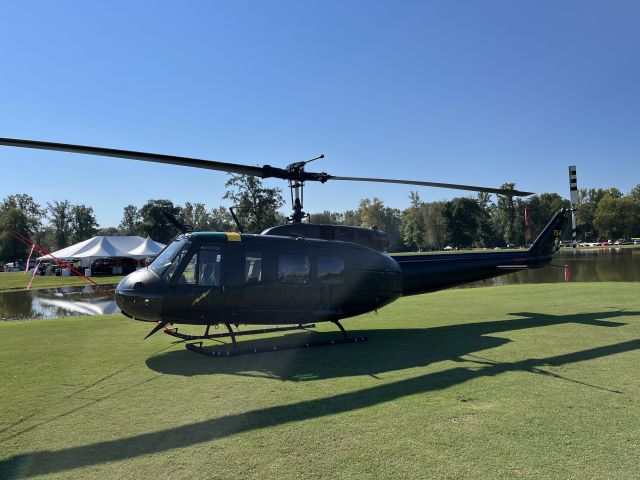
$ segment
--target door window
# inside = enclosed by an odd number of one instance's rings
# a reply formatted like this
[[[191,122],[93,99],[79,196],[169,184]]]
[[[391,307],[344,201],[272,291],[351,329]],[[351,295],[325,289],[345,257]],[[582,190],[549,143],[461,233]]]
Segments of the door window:
[[[317,278],[321,283],[334,284],[340,284],[344,283],[343,273],[344,271],[344,259],[336,256],[317,256]]]
[[[258,283],[262,281],[262,252],[247,252],[245,256],[245,283]]]
[[[295,255],[285,254],[278,257],[278,280],[280,283],[299,284],[305,284],[309,282],[310,276],[310,260],[308,256],[302,255]]]

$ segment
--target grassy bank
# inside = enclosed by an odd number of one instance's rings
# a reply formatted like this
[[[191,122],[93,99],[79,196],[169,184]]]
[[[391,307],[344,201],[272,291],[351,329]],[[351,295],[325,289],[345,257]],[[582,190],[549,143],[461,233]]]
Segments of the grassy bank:
[[[64,286],[83,285],[91,284],[86,279],[76,276],[67,277],[51,276],[38,276],[34,278],[31,289],[42,288],[51,288]],[[0,291],[15,290],[26,289],[30,279],[30,275],[23,272],[0,272]],[[124,276],[101,276],[99,277],[90,277],[93,281],[99,284],[111,284],[118,283]]]
[[[369,343],[218,359],[199,356],[161,333],[142,341],[151,326],[118,316],[0,323],[0,477],[85,478],[275,478],[279,479],[318,478],[636,478],[640,467],[640,284],[585,284],[520,286],[457,290],[402,299],[379,312],[344,321],[351,333],[368,335]],[[323,327],[316,337],[335,335],[333,327]],[[283,335],[287,341],[300,334]]]

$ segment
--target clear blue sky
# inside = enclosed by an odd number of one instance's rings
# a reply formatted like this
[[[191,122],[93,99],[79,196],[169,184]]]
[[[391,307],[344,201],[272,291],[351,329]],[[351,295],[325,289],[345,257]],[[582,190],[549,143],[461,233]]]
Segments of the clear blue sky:
[[[283,165],[323,153],[328,157],[313,166],[334,175],[391,177],[496,186],[511,180],[522,190],[568,194],[567,165],[576,163],[580,187],[618,187],[625,193],[640,181],[640,1],[386,1],[197,1],[3,2],[0,20],[0,136],[64,142],[190,156],[237,163]],[[28,192],[40,203],[64,199],[93,206],[101,226],[117,226],[126,204],[142,205],[148,198],[169,198],[178,203],[201,201],[212,207],[221,204],[226,174],[130,161],[0,147],[0,196]],[[338,183],[307,186],[306,211],[354,209],[361,197],[379,196],[391,207],[406,208],[409,187]],[[448,190],[418,189],[425,200],[436,200],[465,194]]]

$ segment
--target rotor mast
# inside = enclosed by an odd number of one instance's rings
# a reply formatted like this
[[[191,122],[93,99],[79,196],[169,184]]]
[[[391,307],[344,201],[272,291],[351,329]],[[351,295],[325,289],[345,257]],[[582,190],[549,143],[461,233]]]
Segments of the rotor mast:
[[[324,159],[324,154],[306,161],[293,163],[287,166],[286,169],[290,175],[288,179],[289,186],[291,193],[291,200],[293,211],[291,216],[287,218],[287,221],[294,223],[301,223],[304,218],[309,216],[303,211],[304,193],[304,179],[305,181],[304,169],[305,165],[315,160]]]

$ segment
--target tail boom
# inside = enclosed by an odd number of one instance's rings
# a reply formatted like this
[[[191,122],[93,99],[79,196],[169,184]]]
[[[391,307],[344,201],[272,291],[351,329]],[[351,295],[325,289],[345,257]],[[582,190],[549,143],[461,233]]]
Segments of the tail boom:
[[[541,268],[549,263],[557,250],[557,238],[567,220],[565,209],[561,209],[538,236],[529,250],[519,251],[448,254],[420,255],[391,255],[401,267],[403,279],[403,296],[425,293],[444,289],[463,284],[495,277],[525,269]]]

